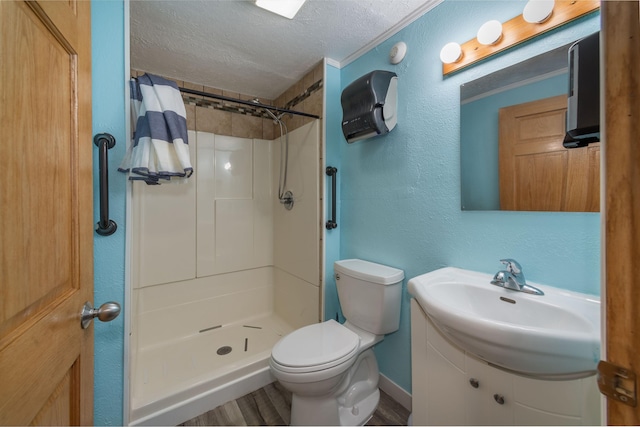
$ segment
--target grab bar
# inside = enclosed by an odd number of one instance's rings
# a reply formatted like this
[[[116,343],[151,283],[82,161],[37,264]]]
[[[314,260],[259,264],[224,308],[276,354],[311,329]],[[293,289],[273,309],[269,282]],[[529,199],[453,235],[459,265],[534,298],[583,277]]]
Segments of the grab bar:
[[[115,137],[107,133],[101,133],[94,136],[94,144],[99,148],[99,180],[100,202],[100,219],[96,226],[96,231],[99,235],[108,236],[114,233],[117,229],[117,225],[113,220],[109,219],[109,206],[108,183],[108,150],[114,147],[116,143]]]
[[[326,222],[326,229],[330,230],[337,228],[336,215],[336,184],[337,168],[330,166],[326,166],[326,174],[331,177],[332,184],[331,185],[332,191],[331,200],[332,206],[331,210],[332,216],[331,214],[331,219]]]

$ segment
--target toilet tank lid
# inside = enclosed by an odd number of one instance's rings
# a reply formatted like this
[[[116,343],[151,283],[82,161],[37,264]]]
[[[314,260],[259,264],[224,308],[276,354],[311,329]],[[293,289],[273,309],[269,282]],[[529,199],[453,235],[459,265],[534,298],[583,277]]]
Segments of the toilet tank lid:
[[[403,270],[371,262],[358,259],[337,260],[334,264],[334,272],[343,274],[352,277],[378,284],[389,285],[401,282],[404,278],[404,274]]]

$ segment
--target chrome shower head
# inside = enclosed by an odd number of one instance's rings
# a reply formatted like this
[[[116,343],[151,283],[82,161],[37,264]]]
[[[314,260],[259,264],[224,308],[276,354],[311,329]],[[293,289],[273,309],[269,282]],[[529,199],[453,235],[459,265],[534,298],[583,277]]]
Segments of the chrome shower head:
[[[272,111],[269,110],[271,109],[266,108],[262,109],[276,122],[280,122],[280,118],[281,118],[283,114],[279,116],[274,115]],[[261,104],[259,98],[255,98],[250,101],[256,104]]]
[[[279,122],[281,118],[273,114],[270,110],[265,108],[264,111],[270,115],[274,121]]]

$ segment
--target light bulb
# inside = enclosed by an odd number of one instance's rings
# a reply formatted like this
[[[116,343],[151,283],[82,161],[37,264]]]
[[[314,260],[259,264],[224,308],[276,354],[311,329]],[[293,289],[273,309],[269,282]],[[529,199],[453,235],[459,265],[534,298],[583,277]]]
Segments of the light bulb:
[[[497,43],[501,39],[502,35],[502,25],[499,21],[495,20],[491,20],[482,25],[478,31],[477,35],[477,39],[480,44],[485,45],[492,45]]]
[[[444,64],[448,64],[457,62],[462,56],[462,52],[461,47],[458,43],[450,42],[445,45],[442,49],[440,53],[440,59]]]
[[[542,23],[548,19],[551,15],[553,11],[555,4],[555,0],[529,0],[525,7],[523,11],[523,17],[526,22],[533,23]]]

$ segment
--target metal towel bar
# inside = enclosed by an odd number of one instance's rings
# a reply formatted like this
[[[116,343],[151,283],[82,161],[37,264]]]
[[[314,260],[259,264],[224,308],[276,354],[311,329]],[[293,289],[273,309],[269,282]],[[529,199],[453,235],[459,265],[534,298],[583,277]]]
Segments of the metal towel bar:
[[[336,215],[336,192],[337,168],[330,166],[326,166],[326,174],[331,177],[331,186],[332,190],[331,201],[332,205],[331,210],[332,216],[331,214],[331,219],[326,222],[326,229],[330,230],[337,228]]]
[[[117,229],[117,225],[113,220],[109,219],[109,206],[108,183],[108,150],[114,147],[116,143],[115,137],[107,133],[101,133],[94,136],[94,144],[98,147],[99,153],[99,180],[100,202],[100,219],[96,226],[96,231],[99,235],[108,236],[114,233]]]

